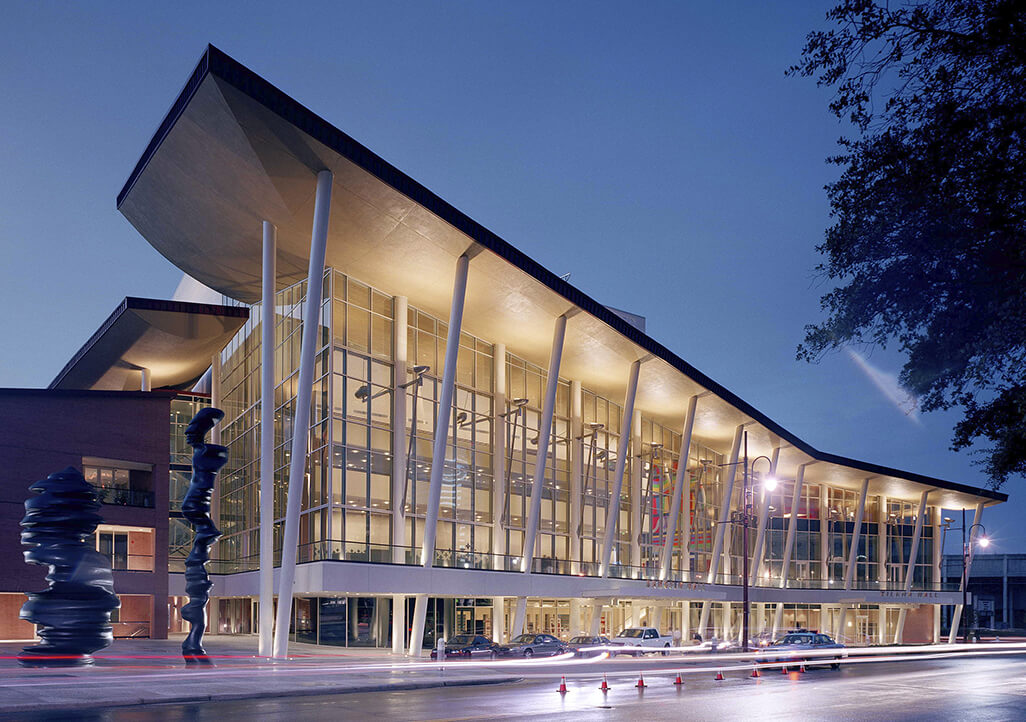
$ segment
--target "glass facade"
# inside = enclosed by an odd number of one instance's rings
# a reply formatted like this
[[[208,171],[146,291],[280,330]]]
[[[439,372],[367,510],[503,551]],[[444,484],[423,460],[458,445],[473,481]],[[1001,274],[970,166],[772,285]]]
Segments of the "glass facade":
[[[397,323],[394,298],[330,268],[325,273],[312,408],[309,419],[294,418],[305,284],[301,282],[277,292],[275,321],[275,560],[279,559],[292,435],[297,427],[307,434],[309,455],[301,509],[299,563],[320,560],[417,564],[424,534],[435,427],[448,328],[445,321],[411,305]],[[619,403],[585,387],[580,393],[581,419],[572,419],[573,389],[568,379],[558,379],[551,438],[539,439],[547,370],[511,353],[495,359],[495,340],[460,334],[454,403],[444,457],[434,567],[520,569],[536,459],[544,453],[545,465],[533,571],[550,574],[597,575],[623,425],[623,409]],[[724,455],[695,438],[682,461],[680,432],[644,417],[632,432],[613,540],[610,577],[655,579],[667,534],[671,537],[670,581],[706,582],[718,536],[723,535],[723,549],[717,583],[739,584],[744,552],[740,525],[732,522],[719,529],[722,506],[740,509],[743,488],[739,470],[730,501],[724,497],[729,466]],[[230,447],[230,461],[221,474],[219,556],[225,572],[256,569],[259,550],[259,460],[260,310],[254,307],[245,326],[222,352],[223,442]],[[858,491],[805,482],[793,509],[795,481],[791,479],[754,501],[756,517],[766,505],[765,543],[757,586],[780,587],[789,527],[794,527],[794,540],[785,587],[828,589],[842,583],[858,504]],[[868,498],[856,554],[854,587],[901,588],[913,534],[915,504]],[[362,639],[385,645],[391,600],[363,601],[326,594],[298,602],[296,636],[358,645]],[[931,507],[917,555],[914,589],[929,588],[934,581]],[[393,425],[405,423],[404,452],[409,451],[404,492],[393,495]],[[672,490],[680,463],[685,463],[691,492],[681,500],[678,527],[670,529]],[[461,612],[445,622],[461,629],[494,624],[490,612]],[[551,613],[534,610],[539,628],[565,630],[569,624],[539,621],[562,619],[564,601],[554,600]],[[395,378],[395,335],[406,325],[406,378]],[[178,498],[175,463],[187,463],[184,450],[172,451],[172,504]],[[394,393],[406,393],[406,420],[393,419]],[[392,547],[396,518],[405,525],[404,546]],[[495,389],[496,363],[505,364],[505,389]],[[736,612],[725,606],[722,627],[731,629]],[[674,618],[683,624],[690,613],[678,609]],[[182,406],[179,414],[187,420],[195,410]],[[581,489],[578,502],[570,498],[575,483]],[[496,468],[503,470],[504,484],[496,484]],[[172,518],[172,551],[178,537]]]

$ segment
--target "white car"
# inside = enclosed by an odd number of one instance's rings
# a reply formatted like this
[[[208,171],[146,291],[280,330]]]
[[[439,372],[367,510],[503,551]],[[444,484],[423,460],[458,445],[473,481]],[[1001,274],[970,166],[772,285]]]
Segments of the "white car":
[[[628,654],[635,655],[662,650],[664,654],[669,654],[668,649],[673,646],[673,637],[666,635],[661,635],[656,628],[638,627],[631,627],[623,630],[614,638],[610,642],[610,646],[625,648],[621,651],[617,654]]]

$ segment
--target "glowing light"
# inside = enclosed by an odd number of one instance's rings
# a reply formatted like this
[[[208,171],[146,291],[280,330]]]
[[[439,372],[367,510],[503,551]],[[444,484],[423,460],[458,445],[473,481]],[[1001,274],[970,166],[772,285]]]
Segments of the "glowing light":
[[[778,482],[776,478],[772,476],[768,476],[764,481],[764,488],[768,491],[772,491],[776,489]]]
[[[990,545],[990,540],[986,537],[981,537],[979,540],[979,544],[982,548],[986,548]]]

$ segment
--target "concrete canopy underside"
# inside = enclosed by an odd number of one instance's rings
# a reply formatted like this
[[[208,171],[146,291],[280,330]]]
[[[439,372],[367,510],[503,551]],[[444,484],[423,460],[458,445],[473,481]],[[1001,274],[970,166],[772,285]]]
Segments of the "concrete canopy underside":
[[[152,388],[189,388],[210,366],[212,355],[220,351],[248,319],[249,312],[247,308],[127,297],[75,355],[50,384],[49,389],[102,390],[139,390],[141,369],[149,370]]]
[[[621,398],[631,362],[644,358],[636,408],[658,422],[678,427],[691,396],[701,394],[693,437],[717,449],[728,446],[738,424],[748,423],[750,455],[768,454],[780,446],[779,476],[788,477],[799,464],[819,461],[806,471],[806,481],[856,490],[870,476],[870,493],[915,501],[925,486],[933,490],[931,504],[953,509],[1005,501],[1006,495],[820,452],[801,440],[602,305],[547,270],[243,66],[210,46],[117,198],[119,210],[157,250],[189,275],[232,298],[255,303],[260,297],[262,221],[276,224],[278,288],[306,278],[316,174],[326,168],[334,174],[326,263],[391,295],[408,296],[410,304],[445,319],[456,259],[468,250],[474,255],[468,283],[463,328],[468,333],[506,344],[509,351],[542,366],[546,364],[553,321],[559,315],[581,309],[568,323],[560,373],[609,398]]]

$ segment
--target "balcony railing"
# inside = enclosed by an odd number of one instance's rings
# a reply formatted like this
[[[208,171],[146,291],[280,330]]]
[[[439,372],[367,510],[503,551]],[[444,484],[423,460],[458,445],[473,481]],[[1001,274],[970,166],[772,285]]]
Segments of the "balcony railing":
[[[420,547],[398,546],[360,541],[327,541],[299,545],[296,562],[336,561],[411,566],[421,566]],[[658,564],[639,566],[610,564],[608,577],[615,579],[693,584],[711,584],[740,587],[743,582],[740,574],[718,574],[711,582],[707,571],[689,572],[671,570],[665,580],[660,580]],[[518,555],[506,555],[465,550],[436,549],[432,565],[436,568],[467,569],[494,571],[521,572],[523,559]],[[585,577],[599,577],[599,563],[539,557],[533,560],[532,573]],[[234,560],[211,560],[207,566],[209,573],[228,574],[258,570],[260,557],[254,555]],[[843,581],[815,579],[788,579],[783,589],[844,590]],[[854,580],[850,590],[904,592],[904,583]],[[912,592],[949,592],[958,590],[958,583],[931,582],[913,584]],[[750,586],[767,589],[781,588],[779,577],[761,578]],[[184,572],[184,559],[173,558],[168,561],[171,572]],[[280,565],[280,553],[276,550],[274,564]]]

